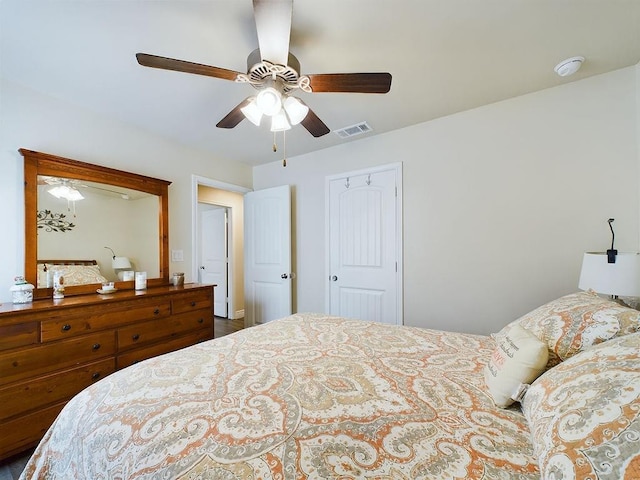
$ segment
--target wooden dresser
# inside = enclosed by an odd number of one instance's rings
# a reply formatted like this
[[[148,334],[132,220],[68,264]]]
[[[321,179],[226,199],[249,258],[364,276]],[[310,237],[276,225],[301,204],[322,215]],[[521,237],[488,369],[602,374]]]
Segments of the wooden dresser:
[[[213,338],[213,286],[188,284],[180,287],[168,286],[155,287],[142,291],[127,290],[105,295],[92,294],[69,297],[56,301],[51,299],[37,300],[29,304],[1,304],[0,310],[0,460],[21,452],[37,444],[67,401],[81,390],[109,374],[139,361]]]

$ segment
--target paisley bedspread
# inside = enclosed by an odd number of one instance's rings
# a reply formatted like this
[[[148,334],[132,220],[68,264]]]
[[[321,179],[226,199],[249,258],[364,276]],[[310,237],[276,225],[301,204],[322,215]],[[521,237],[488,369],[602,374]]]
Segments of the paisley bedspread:
[[[298,314],[142,362],[113,374],[81,392],[69,402],[34,453],[21,478],[58,479],[265,479],[374,479],[378,480],[449,479],[539,479],[527,424],[519,408],[502,409],[495,407],[484,385],[482,370],[496,344],[488,337],[380,324],[314,314]]]

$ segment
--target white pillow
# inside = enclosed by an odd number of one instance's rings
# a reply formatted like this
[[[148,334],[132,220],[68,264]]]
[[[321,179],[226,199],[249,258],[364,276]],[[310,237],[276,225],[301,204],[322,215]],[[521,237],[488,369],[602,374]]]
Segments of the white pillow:
[[[484,370],[485,383],[497,407],[507,407],[513,403],[522,384],[528,385],[544,371],[548,360],[548,346],[532,333],[518,325],[514,325],[508,332],[497,341],[497,346]]]

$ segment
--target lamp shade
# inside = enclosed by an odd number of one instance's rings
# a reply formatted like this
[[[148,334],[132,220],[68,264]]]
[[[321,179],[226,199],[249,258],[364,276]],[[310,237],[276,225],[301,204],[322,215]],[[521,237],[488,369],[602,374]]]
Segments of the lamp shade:
[[[584,254],[578,288],[582,290],[591,289],[600,294],[631,297],[640,297],[640,254],[631,252],[622,252],[617,254],[615,263],[607,263],[607,252],[588,252]]]
[[[282,96],[274,87],[267,87],[259,92],[256,98],[256,104],[263,114],[269,116],[273,116],[281,110],[282,106]]]
[[[300,100],[294,97],[287,97],[283,103],[283,107],[286,112],[290,122],[292,125],[296,125],[303,121],[307,115],[309,111],[309,107],[301,102]]]
[[[131,264],[128,258],[129,257],[115,256],[112,260],[112,268],[115,269],[129,269],[131,268]]]
[[[245,106],[240,109],[244,116],[255,125],[259,126],[261,121],[262,115],[262,111],[258,107],[256,103],[255,96],[254,98],[249,99],[249,103]]]
[[[291,129],[290,125],[285,114],[284,110],[282,110],[273,116],[272,115],[271,131],[274,132],[283,131]]]

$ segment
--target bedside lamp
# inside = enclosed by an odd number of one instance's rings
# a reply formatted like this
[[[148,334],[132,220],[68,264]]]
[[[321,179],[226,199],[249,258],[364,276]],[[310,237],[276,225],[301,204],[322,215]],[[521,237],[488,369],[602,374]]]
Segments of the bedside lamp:
[[[591,289],[600,294],[610,295],[613,299],[619,296],[632,297],[640,297],[640,254],[631,252],[617,252],[615,263],[608,263],[608,252],[588,252],[584,253],[578,288],[582,290]]]
[[[112,254],[112,267],[114,271],[118,277],[121,281],[125,279],[125,272],[132,271],[132,266],[128,257],[116,256],[113,250],[109,247],[103,247],[110,250]],[[130,280],[132,278],[127,278]]]
[[[125,272],[132,271],[132,266],[128,257],[114,256],[112,260],[112,267],[120,280],[125,280]]]

